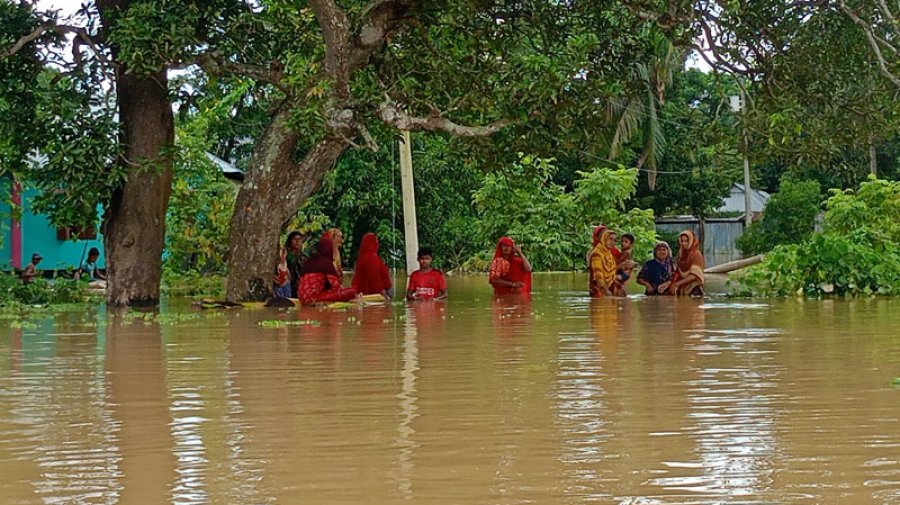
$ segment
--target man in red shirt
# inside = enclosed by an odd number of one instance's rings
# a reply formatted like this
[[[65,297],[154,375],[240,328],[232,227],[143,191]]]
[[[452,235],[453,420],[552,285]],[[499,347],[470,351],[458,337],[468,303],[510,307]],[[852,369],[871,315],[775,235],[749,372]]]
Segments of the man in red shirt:
[[[407,293],[407,299],[411,301],[421,300],[444,299],[447,297],[447,291],[446,282],[442,272],[432,267],[433,255],[431,249],[423,248],[418,251],[417,258],[420,268],[411,274],[408,282]]]

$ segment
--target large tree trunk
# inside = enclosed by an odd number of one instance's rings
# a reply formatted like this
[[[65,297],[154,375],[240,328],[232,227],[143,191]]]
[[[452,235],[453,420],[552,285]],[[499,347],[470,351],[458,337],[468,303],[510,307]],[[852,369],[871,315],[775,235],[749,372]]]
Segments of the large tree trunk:
[[[289,128],[290,106],[286,103],[278,111],[258,142],[251,161],[247,177],[238,194],[229,230],[229,273],[227,285],[227,300],[232,301],[262,300],[271,295],[274,270],[278,256],[279,239],[282,229],[310,195],[319,188],[327,172],[347,147],[347,142],[339,138],[329,137],[319,141],[308,151],[300,163],[292,161],[299,136]]]
[[[119,70],[117,77],[117,93],[123,155],[119,162],[127,167],[128,175],[122,186],[116,190],[106,211],[105,238],[106,257],[109,279],[107,302],[115,306],[155,305],[159,302],[166,213],[172,182],[172,160],[170,151],[174,141],[174,120],[168,97],[166,72],[162,71],[150,76],[133,76]]]

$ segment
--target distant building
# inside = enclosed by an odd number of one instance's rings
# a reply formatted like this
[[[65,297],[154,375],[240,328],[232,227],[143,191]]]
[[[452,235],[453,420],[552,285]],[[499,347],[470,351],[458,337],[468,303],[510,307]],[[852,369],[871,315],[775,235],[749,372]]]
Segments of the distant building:
[[[737,239],[743,234],[744,228],[743,213],[741,216],[724,218],[706,218],[703,237],[703,251],[706,268],[744,258],[736,246]],[[699,219],[693,216],[671,216],[656,219],[656,230],[670,234],[676,234],[688,229],[692,230],[697,237],[701,237]],[[677,248],[677,244],[670,244],[674,252]]]
[[[703,236],[703,252],[707,268],[743,258],[736,244],[737,239],[741,237],[744,231],[745,193],[745,188],[743,184],[734,183],[731,187],[729,194],[724,200],[723,205],[713,211],[717,214],[731,215],[733,217],[712,217],[706,218]],[[700,220],[694,216],[667,216],[656,219],[656,229],[668,233],[677,233],[686,229],[690,229],[700,238]],[[751,208],[754,220],[760,219],[770,196],[767,192],[751,189]],[[673,248],[677,248],[676,244],[671,244]]]
[[[731,186],[728,196],[724,200],[723,205],[715,210],[716,213],[733,213],[737,212],[743,214],[745,211],[745,199],[744,201],[745,188],[743,184],[735,183]],[[751,200],[751,210],[754,215],[754,219],[758,219],[763,211],[770,196],[767,192],[751,188],[750,192]]]
[[[98,266],[105,269],[105,260],[103,250],[103,242],[98,223],[87,229],[80,229],[73,227],[54,227],[46,216],[33,211],[32,202],[38,194],[37,190],[25,187],[13,182],[9,176],[0,178],[0,248],[0,270],[22,269],[30,260],[32,254],[38,252],[44,257],[39,267],[44,270],[58,270],[75,269],[91,247],[97,247],[101,251]],[[17,218],[6,199],[20,210]]]
[[[38,194],[37,190],[14,183],[11,176],[0,177],[0,271],[23,268],[29,262],[33,252],[39,252],[43,257],[40,267],[44,270],[59,270],[76,269],[90,248],[95,247],[101,250],[98,267],[105,268],[105,260],[102,235],[99,222],[88,229],[79,229],[72,227],[54,227],[46,216],[33,211],[32,202]],[[239,185],[244,180],[244,173],[229,163],[207,152],[208,158],[219,167],[225,177]],[[18,217],[13,213],[9,202],[19,209]]]

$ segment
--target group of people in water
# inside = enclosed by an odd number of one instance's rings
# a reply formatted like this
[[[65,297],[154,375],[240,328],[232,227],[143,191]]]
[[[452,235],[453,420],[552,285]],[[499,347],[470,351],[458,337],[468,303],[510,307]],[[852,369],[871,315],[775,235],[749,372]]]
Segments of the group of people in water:
[[[307,257],[303,252],[304,238],[299,232],[291,232],[288,236],[285,245],[281,250],[275,276],[274,291],[277,298],[298,298],[304,305],[350,301],[359,296],[379,296],[391,300],[395,294],[392,280],[387,266],[378,255],[380,244],[375,233],[366,233],[362,239],[350,286],[344,287],[342,281],[343,273],[340,249],[344,241],[343,233],[335,227],[325,232],[319,240],[313,254]],[[418,250],[417,258],[420,268],[411,274],[407,285],[406,298],[411,301],[420,300],[441,299],[447,296],[446,282],[443,273],[432,266],[433,254],[429,248]]]
[[[679,253],[677,258],[673,256],[671,248],[668,243],[660,241],[655,245],[652,258],[641,265],[636,282],[645,288],[645,295],[680,295],[703,296],[703,288],[705,263],[700,247],[700,242],[692,231],[687,230],[680,233],[678,239]],[[593,246],[588,255],[589,276],[589,290],[592,297],[615,296],[626,296],[625,285],[637,267],[632,257],[632,249],[635,238],[629,234],[624,234],[621,239],[621,249],[616,248],[617,236],[615,232],[604,226],[597,226],[593,233]]]
[[[340,249],[345,239],[339,229],[331,228],[321,236],[312,255],[304,255],[305,236],[298,232],[291,232],[281,250],[274,280],[274,290],[276,298],[297,298],[305,305],[350,301],[362,295],[392,299],[395,295],[393,283],[387,266],[379,256],[379,241],[374,233],[366,233],[362,239],[350,286],[343,286],[343,273]],[[644,288],[647,295],[679,295],[702,296],[704,261],[699,242],[691,230],[680,233],[678,240],[679,252],[676,258],[667,242],[658,242],[654,248],[653,257],[641,265],[635,281]],[[623,234],[619,240],[616,231],[602,225],[594,228],[591,248],[587,255],[589,278],[588,290],[592,297],[626,297],[626,285],[639,265],[633,260],[632,251],[635,239],[631,234]],[[498,241],[489,269],[488,280],[496,295],[530,294],[532,266],[520,247],[508,236]],[[419,268],[409,276],[405,296],[408,301],[442,299],[447,297],[447,286],[443,273],[432,266],[433,252],[426,247],[417,253]]]

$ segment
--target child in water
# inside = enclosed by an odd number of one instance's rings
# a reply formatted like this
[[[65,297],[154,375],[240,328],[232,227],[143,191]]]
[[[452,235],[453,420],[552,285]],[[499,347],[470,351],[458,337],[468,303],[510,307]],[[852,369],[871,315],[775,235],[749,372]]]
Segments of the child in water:
[[[617,269],[616,273],[614,294],[617,296],[626,296],[625,285],[629,279],[636,264],[633,260],[632,255],[632,250],[635,239],[633,235],[629,233],[624,233],[621,238],[621,248],[617,260]]]

